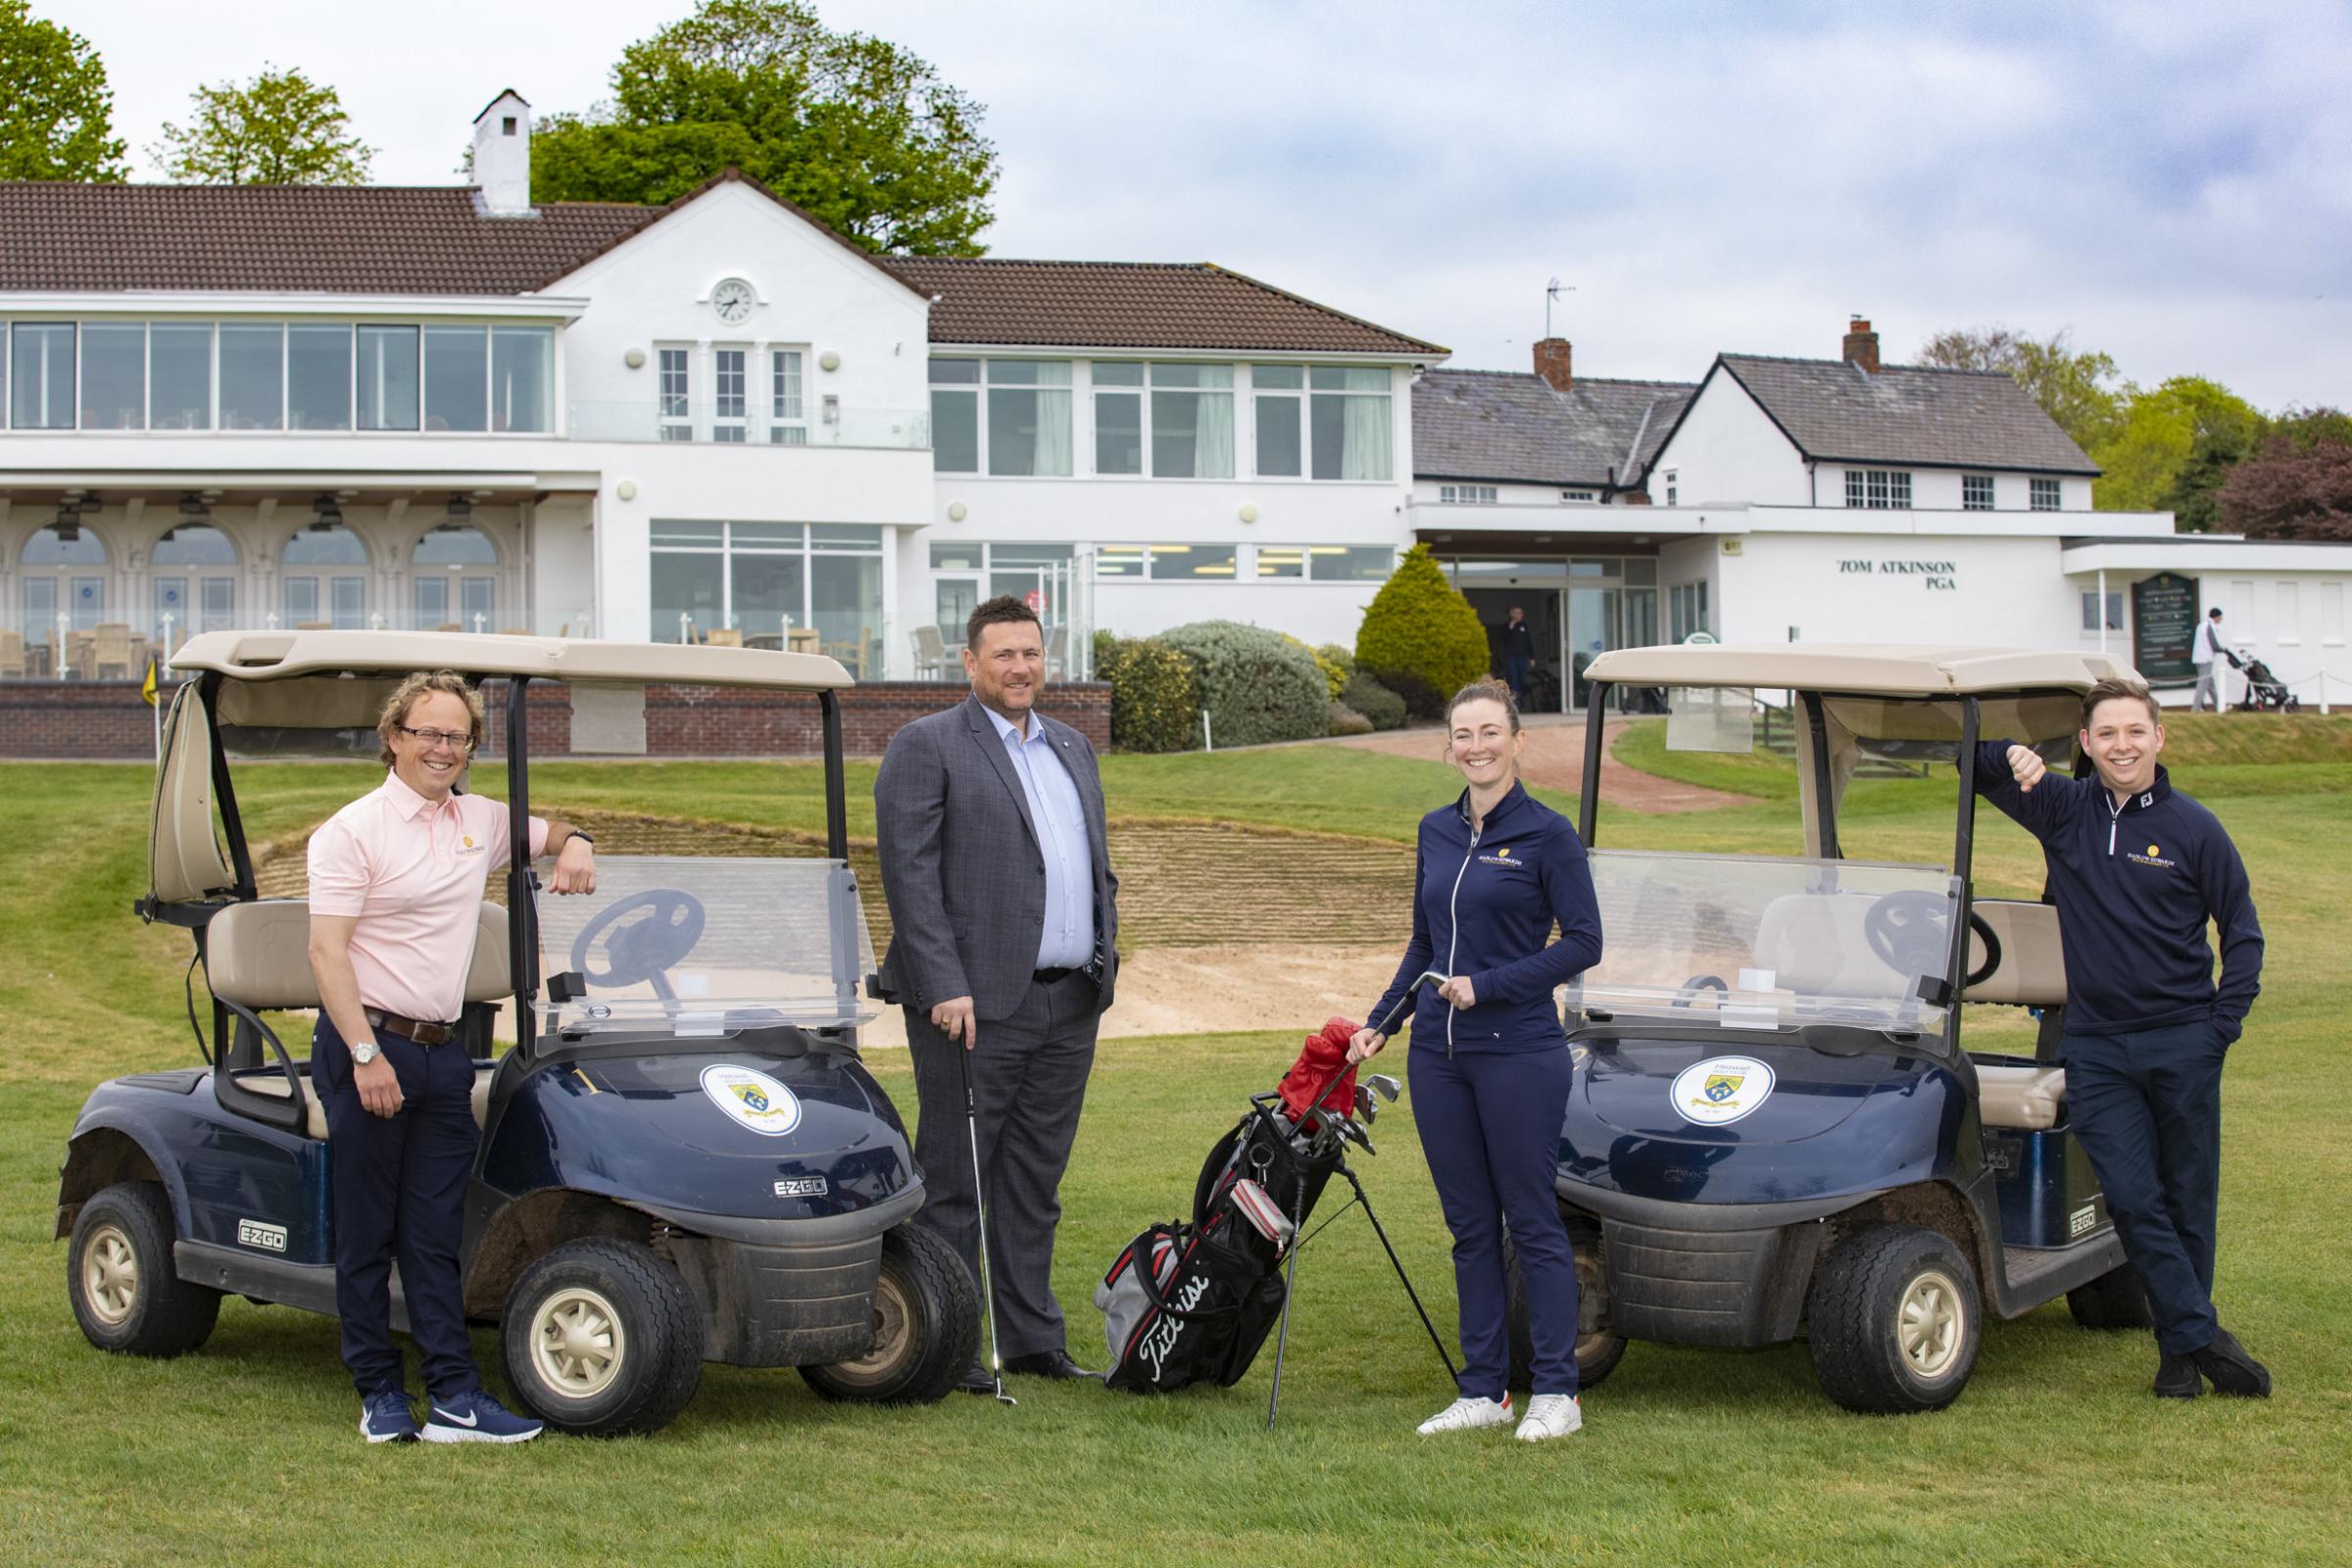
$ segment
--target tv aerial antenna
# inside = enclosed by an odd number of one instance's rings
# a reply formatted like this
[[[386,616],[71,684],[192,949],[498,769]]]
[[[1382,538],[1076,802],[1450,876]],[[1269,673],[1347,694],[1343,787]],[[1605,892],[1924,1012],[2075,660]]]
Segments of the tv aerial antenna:
[[[1555,275],[1548,280],[1545,289],[1545,326],[1544,335],[1548,340],[1552,335],[1552,312],[1554,303],[1566,292],[1576,292],[1576,285],[1566,285]]]

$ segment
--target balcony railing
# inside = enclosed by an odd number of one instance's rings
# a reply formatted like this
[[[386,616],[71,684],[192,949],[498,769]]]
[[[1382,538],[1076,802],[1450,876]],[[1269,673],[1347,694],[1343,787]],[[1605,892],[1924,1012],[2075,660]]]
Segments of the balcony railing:
[[[759,403],[695,402],[663,405],[651,401],[570,403],[567,432],[572,440],[632,443],[671,442],[784,447],[821,447],[891,450],[928,450],[930,443],[928,411],[846,408],[829,396],[807,400],[796,415],[785,416],[762,411]]]

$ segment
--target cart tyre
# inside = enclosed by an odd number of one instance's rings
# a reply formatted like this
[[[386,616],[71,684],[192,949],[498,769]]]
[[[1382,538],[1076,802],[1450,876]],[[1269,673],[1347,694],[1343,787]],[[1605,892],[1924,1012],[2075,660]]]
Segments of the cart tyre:
[[[2153,1327],[2153,1315],[2142,1281],[2132,1266],[2126,1263],[2068,1293],[2066,1300],[2077,1324],[2090,1330],[2145,1330]]]
[[[1827,1396],[1845,1408],[1868,1413],[1902,1414],[1941,1409],[1964,1390],[1978,1356],[1982,1325],[1981,1297],[1973,1268],[1960,1248],[1939,1233],[1913,1225],[1884,1224],[1863,1229],[1838,1244],[1817,1269],[1807,1299],[1809,1348],[1816,1375]]]
[[[161,1358],[176,1356],[201,1347],[216,1325],[221,1293],[178,1278],[173,1259],[174,1229],[168,1196],[156,1182],[133,1181],[109,1186],[83,1203],[73,1228],[67,1265],[69,1298],[77,1323],[92,1345],[108,1351]]]
[[[874,1304],[875,1342],[865,1354],[854,1360],[799,1368],[803,1379],[825,1399],[900,1405],[937,1402],[952,1391],[974,1363],[979,1348],[980,1306],[977,1290],[961,1257],[932,1231],[909,1220],[885,1232]]]
[[[587,1438],[657,1432],[680,1414],[700,1385],[703,1344],[701,1316],[676,1269],[642,1244],[611,1238],[585,1238],[561,1244],[526,1266],[510,1293],[503,1311],[502,1349],[509,1384],[520,1405],[561,1431]]]
[[[1604,1314],[1597,1314],[1590,1303],[1605,1299],[1599,1238],[1579,1236],[1572,1230],[1578,1275],[1581,1323],[1576,1348],[1579,1394],[1597,1386],[1615,1370],[1626,1350],[1628,1340],[1607,1330]],[[1532,1333],[1524,1285],[1514,1246],[1506,1232],[1502,1242],[1509,1360],[1506,1388],[1525,1391],[1532,1388]]]

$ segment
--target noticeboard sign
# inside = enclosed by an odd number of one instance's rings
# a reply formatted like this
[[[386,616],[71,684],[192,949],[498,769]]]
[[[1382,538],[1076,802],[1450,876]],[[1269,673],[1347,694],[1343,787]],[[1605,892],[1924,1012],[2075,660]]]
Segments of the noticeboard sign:
[[[2197,580],[2173,572],[2164,572],[2132,584],[2133,664],[2144,679],[2153,687],[2188,686],[2196,680],[2191,655],[2199,612]]]

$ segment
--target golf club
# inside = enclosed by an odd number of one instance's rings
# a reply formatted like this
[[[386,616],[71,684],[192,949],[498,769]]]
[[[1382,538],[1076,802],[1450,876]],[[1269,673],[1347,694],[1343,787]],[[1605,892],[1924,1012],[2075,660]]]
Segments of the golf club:
[[[950,1039],[950,1044],[956,1051],[967,1110],[967,1137],[971,1154],[981,1269],[980,1294],[989,1329],[990,1366],[995,1400],[1007,1405],[1017,1405],[1017,1400],[1004,1392],[994,1312],[987,1241],[985,1200],[977,1144],[976,1104],[968,1066],[969,1045]]]
[[[1375,1074],[1367,1077],[1363,1082],[1383,1100],[1391,1103],[1396,1102],[1402,1087],[1397,1078],[1383,1074]]]
[[[1376,1121],[1377,1107],[1375,1100],[1368,1087],[1360,1084],[1356,1088],[1354,1098],[1354,1112],[1356,1119],[1368,1125]]]

